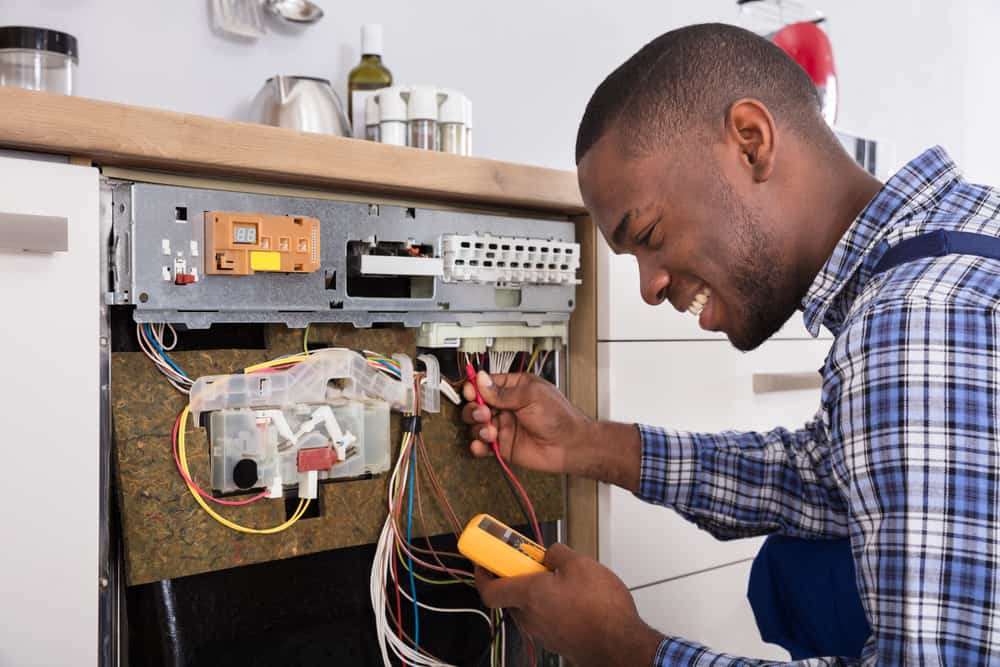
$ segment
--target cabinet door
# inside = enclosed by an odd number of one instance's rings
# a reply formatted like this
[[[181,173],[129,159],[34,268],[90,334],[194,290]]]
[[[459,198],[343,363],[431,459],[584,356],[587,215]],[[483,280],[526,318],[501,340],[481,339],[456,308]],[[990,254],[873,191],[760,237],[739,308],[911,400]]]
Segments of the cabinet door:
[[[723,333],[704,331],[699,327],[696,318],[687,313],[678,313],[668,302],[655,307],[644,303],[639,292],[639,273],[635,258],[629,255],[614,255],[599,234],[598,257],[598,281],[602,288],[599,292],[598,338],[603,341],[646,340],[726,340]],[[796,312],[780,331],[774,335],[774,339],[812,339],[803,324],[801,312]],[[829,333],[824,330],[823,337],[830,338]]]
[[[818,373],[831,343],[826,340],[790,340],[770,342],[750,353],[740,353],[724,341],[599,343],[598,352],[600,370],[599,413],[602,419],[651,424],[692,431],[765,430],[780,426],[797,429],[814,416],[819,407]],[[760,538],[721,542],[681,518],[671,510],[643,502],[619,488],[601,484],[599,495],[599,557],[632,587],[753,557],[761,544]],[[811,381],[816,387],[781,391],[783,385],[800,386]]]
[[[633,592],[640,615],[649,625],[665,634],[701,643],[716,651],[723,651],[736,656],[785,662],[791,658],[780,646],[766,643],[761,640],[746,594],[750,563],[746,561],[736,564],[646,587]]]
[[[0,665],[96,665],[98,651],[99,420],[99,187],[97,169],[17,158],[0,158],[0,303],[3,307],[3,325],[0,329],[0,398],[3,406],[4,494],[4,551],[0,585]],[[65,251],[43,252],[49,240],[60,246],[60,237]],[[36,253],[10,249],[18,245],[35,247]]]

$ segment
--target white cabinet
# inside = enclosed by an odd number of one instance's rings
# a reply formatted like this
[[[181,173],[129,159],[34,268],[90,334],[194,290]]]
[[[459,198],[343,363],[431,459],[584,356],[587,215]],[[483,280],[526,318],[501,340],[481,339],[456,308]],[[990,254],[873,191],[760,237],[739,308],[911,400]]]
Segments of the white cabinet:
[[[602,341],[623,340],[725,340],[725,334],[700,330],[696,318],[687,313],[679,313],[667,302],[657,306],[649,306],[640,297],[638,265],[632,255],[614,255],[599,235],[598,246],[598,279],[602,288],[598,292],[598,339]],[[796,312],[786,325],[775,335],[775,339],[811,339],[804,326],[801,313]],[[829,333],[824,330],[824,336],[829,337]]]
[[[99,420],[99,183],[97,169],[25,159],[0,158],[0,300],[3,322],[0,328],[0,403],[3,407],[2,439],[4,454],[4,551],[0,575],[0,665],[96,665],[98,652]],[[3,246],[44,242],[62,234],[66,252],[24,252]]]
[[[780,426],[797,429],[814,416],[819,407],[819,388],[759,393],[759,385],[764,377],[779,385],[785,380],[798,383],[821,368],[831,342],[827,340],[788,340],[771,342],[750,353],[740,353],[723,341],[600,343],[598,347],[599,373],[599,415],[603,419],[659,425],[686,430],[714,432],[730,429],[762,430]],[[645,503],[622,489],[601,484],[599,499],[599,558],[633,587],[753,557],[759,548],[761,539],[721,542],[687,522],[671,510]],[[755,374],[758,381],[758,392],[753,391]]]
[[[636,590],[633,594],[640,614],[647,623],[664,634],[702,643],[711,649],[743,657],[782,661],[788,661],[790,657],[781,647],[763,642],[760,638],[746,594],[746,588],[751,562],[746,561],[702,573],[688,576]]]

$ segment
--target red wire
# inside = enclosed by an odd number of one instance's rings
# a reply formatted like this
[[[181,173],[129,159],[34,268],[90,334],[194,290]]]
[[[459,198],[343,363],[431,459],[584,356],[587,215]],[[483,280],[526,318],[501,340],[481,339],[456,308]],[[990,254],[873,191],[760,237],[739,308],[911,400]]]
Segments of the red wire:
[[[490,444],[497,459],[506,475],[508,476],[525,502],[532,524],[537,543],[542,545],[543,541],[535,511],[528,495],[513,473],[507,465],[500,454],[497,441],[493,440]],[[478,387],[475,370],[471,364],[466,364],[466,374],[475,392],[477,405],[486,406],[485,400],[483,399]],[[487,422],[487,426],[492,426],[492,417]]]
[[[530,516],[537,543],[542,545],[543,541],[539,524],[537,520],[536,514],[528,495],[513,473],[503,459],[499,451],[496,441],[491,443],[494,453],[498,461],[505,472],[515,486],[525,502]]]
[[[172,431],[173,454],[178,470],[186,482],[193,488],[203,497],[211,501],[222,505],[233,506],[239,506],[246,505],[261,499],[267,496],[269,492],[266,490],[255,496],[245,499],[237,501],[233,501],[218,499],[201,489],[183,469],[180,462],[178,450],[178,434],[182,417],[178,416]]]

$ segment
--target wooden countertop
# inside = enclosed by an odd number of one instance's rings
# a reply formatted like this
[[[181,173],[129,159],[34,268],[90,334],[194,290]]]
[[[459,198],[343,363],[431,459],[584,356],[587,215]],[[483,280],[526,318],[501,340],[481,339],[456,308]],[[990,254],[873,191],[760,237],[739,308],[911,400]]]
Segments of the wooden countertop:
[[[300,185],[353,192],[366,192],[446,202],[462,202],[573,215],[585,213],[574,172],[390,146],[382,144],[101,101],[0,87],[0,147],[55,153],[88,158],[101,165],[144,168],[175,172],[260,179],[276,184]]]

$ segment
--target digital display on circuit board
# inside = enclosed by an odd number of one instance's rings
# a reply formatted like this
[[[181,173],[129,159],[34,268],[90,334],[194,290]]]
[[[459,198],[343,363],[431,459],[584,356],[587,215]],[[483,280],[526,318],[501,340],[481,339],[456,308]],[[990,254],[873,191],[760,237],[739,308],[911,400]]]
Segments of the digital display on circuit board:
[[[248,224],[234,224],[232,228],[233,232],[233,243],[246,244],[257,244],[257,229],[256,225]]]

